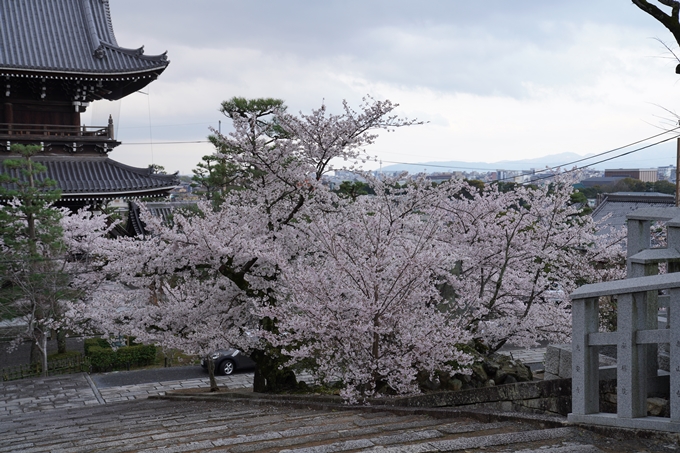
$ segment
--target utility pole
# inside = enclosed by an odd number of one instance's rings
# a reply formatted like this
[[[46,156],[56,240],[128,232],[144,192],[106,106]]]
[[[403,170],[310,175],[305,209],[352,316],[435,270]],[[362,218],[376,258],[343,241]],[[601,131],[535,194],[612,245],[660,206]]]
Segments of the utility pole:
[[[676,159],[676,180],[675,201],[675,206],[680,208],[680,137],[677,138]],[[680,120],[679,123],[680,126]]]

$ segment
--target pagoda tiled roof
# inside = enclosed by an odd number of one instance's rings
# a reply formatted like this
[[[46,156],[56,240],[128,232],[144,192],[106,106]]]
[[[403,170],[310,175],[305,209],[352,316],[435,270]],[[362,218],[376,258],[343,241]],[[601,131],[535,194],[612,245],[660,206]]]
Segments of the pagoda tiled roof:
[[[122,48],[117,43],[112,26],[108,0],[1,0],[0,5],[0,73],[7,70],[78,75],[120,76],[162,71],[169,63],[165,54],[154,56],[144,55],[143,48],[133,49]]]
[[[661,209],[675,208],[674,196],[672,195],[658,193],[630,192],[620,192],[607,195],[592,213],[592,218],[597,222],[603,222],[602,227],[617,228],[626,227],[627,217],[636,211],[644,209],[656,208]]]
[[[154,173],[148,168],[139,168],[126,165],[115,161],[104,156],[80,156],[76,157],[66,156],[41,156],[32,158],[35,162],[39,162],[46,166],[47,171],[39,175],[39,179],[48,178],[55,180],[58,188],[62,190],[62,198],[77,199],[109,199],[122,198],[133,199],[163,194],[180,184],[177,175],[166,175]],[[20,177],[16,171],[5,168],[3,164],[4,159],[0,159],[0,173],[6,173],[13,177]]]
[[[193,210],[198,205],[194,202],[145,202],[143,204],[149,214],[155,217],[161,218],[164,224],[169,225],[172,223],[172,218],[176,209],[186,209]],[[127,234],[130,236],[140,236],[144,237],[150,233],[141,217],[141,209],[139,204],[133,201],[129,201],[129,213],[127,227]]]

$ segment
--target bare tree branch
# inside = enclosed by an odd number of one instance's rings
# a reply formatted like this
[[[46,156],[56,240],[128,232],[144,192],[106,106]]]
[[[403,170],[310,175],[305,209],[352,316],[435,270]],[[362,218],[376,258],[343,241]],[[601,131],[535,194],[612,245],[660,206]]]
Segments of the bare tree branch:
[[[679,46],[680,44],[680,23],[679,19],[680,7],[680,1],[676,0],[659,0],[659,3],[672,8],[672,12],[670,16],[655,5],[650,3],[646,0],[631,0],[640,9],[653,17],[667,28],[673,35]],[[677,68],[675,72],[679,72]]]

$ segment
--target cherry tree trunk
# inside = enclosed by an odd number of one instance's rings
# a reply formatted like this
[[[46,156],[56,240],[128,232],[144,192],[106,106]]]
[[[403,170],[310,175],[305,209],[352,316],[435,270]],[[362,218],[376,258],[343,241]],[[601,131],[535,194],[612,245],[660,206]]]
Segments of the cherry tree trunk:
[[[215,365],[214,360],[210,357],[208,357],[208,368],[210,387],[210,392],[215,392],[219,391],[219,388],[216,381],[215,376]]]
[[[254,376],[253,391],[263,393],[278,393],[295,390],[298,385],[296,377],[293,371],[289,368],[284,366],[286,360],[272,351],[256,350],[251,354],[251,358],[257,363]]]
[[[41,342],[42,344],[41,350],[42,354],[42,373],[43,377],[48,377],[49,375],[48,365],[47,358],[48,354],[47,353],[47,334],[44,332],[42,332]]]
[[[42,360],[42,356],[38,342],[36,338],[34,337],[31,341],[30,358],[30,362],[32,365],[39,364]]]
[[[66,337],[66,331],[63,329],[58,329],[56,333],[57,342],[58,354],[64,354],[67,352]]]

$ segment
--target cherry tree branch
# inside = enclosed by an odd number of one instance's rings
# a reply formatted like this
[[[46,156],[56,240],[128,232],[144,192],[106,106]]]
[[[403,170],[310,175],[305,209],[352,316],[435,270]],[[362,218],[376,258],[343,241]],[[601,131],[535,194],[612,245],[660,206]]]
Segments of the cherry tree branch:
[[[640,9],[654,18],[668,29],[673,35],[677,43],[680,45],[680,23],[679,19],[680,7],[680,2],[676,0],[658,0],[661,4],[672,7],[672,11],[670,15],[661,10],[660,8],[646,0],[632,0],[633,3]]]

